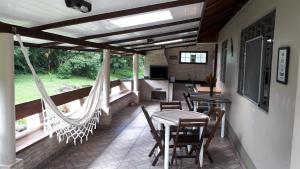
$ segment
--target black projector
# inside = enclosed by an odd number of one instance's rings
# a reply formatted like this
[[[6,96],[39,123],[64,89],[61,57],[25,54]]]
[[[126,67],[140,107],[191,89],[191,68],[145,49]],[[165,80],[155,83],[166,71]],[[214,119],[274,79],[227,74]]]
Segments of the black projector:
[[[67,7],[75,9],[80,11],[84,13],[87,13],[91,11],[92,9],[92,5],[91,3],[84,0],[65,0],[66,5]]]

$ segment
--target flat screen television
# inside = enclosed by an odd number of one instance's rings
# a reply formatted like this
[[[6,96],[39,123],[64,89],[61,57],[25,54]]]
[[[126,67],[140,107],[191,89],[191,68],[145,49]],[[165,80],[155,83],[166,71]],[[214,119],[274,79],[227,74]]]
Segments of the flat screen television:
[[[155,80],[168,80],[168,67],[166,66],[159,66],[154,65],[150,66],[150,79]]]

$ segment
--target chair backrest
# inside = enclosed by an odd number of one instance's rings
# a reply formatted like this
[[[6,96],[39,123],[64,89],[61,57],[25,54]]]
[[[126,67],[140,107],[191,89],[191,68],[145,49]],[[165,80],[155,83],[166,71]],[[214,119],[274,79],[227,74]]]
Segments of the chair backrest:
[[[176,102],[160,102],[160,109],[161,111],[171,109],[175,109],[182,110],[182,105],[180,101]]]
[[[213,117],[211,116],[215,116],[216,117],[216,121],[214,125],[206,142],[205,147],[205,149],[206,151],[209,146],[218,129],[219,128],[223,117],[225,113],[225,111],[218,108],[213,108],[208,112],[208,116]]]
[[[156,132],[156,130],[153,124],[150,116],[148,112],[145,107],[146,106],[141,106],[141,108],[144,114],[148,124],[150,128],[152,134],[155,134]]]
[[[190,95],[184,92],[183,95],[187,104],[188,107],[190,111],[193,111],[194,109],[194,105],[190,97]]]
[[[178,141],[178,137],[183,134],[179,134],[186,129],[191,130],[189,129],[194,129],[192,130],[199,132],[199,130],[201,127],[205,128],[207,126],[209,118],[202,118],[200,119],[179,119],[179,123],[176,134],[175,141],[176,142]],[[203,140],[203,133],[201,137],[200,136],[198,142],[199,144],[201,140]],[[194,134],[198,135],[201,133],[195,133]]]

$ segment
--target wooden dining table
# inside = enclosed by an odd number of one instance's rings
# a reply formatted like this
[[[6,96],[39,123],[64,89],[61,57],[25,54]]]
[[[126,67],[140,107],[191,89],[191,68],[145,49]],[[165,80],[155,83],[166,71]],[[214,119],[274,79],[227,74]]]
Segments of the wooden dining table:
[[[210,118],[205,114],[191,111],[177,110],[163,110],[165,111],[160,111],[153,113],[153,115],[151,117],[152,119],[160,124],[159,127],[162,123],[165,127],[165,132],[164,159],[164,169],[169,169],[169,150],[170,130],[170,126],[178,126],[179,120],[180,119],[203,119]],[[202,168],[203,164],[203,144],[201,149],[200,156],[200,165]],[[201,128],[200,131],[200,136],[201,136],[203,132],[203,128]]]

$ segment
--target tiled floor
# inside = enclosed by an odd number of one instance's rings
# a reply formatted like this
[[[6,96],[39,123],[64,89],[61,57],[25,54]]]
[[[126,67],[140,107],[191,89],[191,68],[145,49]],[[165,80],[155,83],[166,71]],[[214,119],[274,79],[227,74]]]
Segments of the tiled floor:
[[[150,166],[153,159],[148,157],[148,154],[154,143],[145,119],[139,107],[130,107],[125,109],[113,117],[113,126],[109,129],[100,129],[96,130],[94,136],[89,137],[89,141],[68,149],[51,161],[45,166],[42,168],[57,169],[87,169],[85,168],[94,169],[163,169],[163,158],[161,158],[156,167]],[[242,165],[233,149],[232,145],[227,138],[223,139],[216,137],[210,149],[210,151],[215,161],[212,165],[205,157],[204,165],[203,169],[243,169]],[[178,162],[179,166],[178,168],[190,169],[197,168],[195,165],[193,160],[188,159],[184,159]],[[159,109],[158,104],[148,103],[147,108],[149,112],[153,112]],[[173,166],[170,168],[177,168]]]

